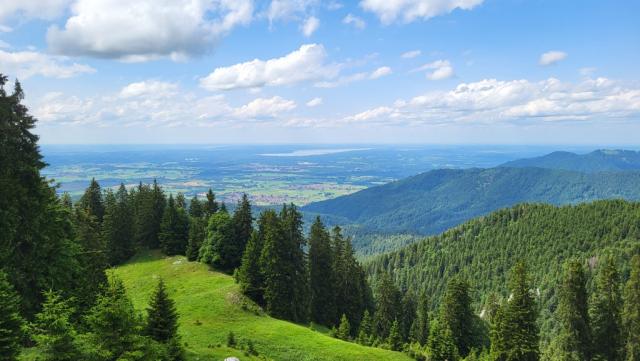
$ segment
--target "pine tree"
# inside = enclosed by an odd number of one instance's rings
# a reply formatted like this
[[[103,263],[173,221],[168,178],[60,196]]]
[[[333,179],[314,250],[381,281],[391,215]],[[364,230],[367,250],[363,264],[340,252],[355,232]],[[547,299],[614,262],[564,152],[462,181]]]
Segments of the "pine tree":
[[[85,211],[88,215],[95,216],[98,222],[102,222],[105,210],[103,202],[102,191],[100,186],[98,182],[93,177],[89,186],[85,191],[79,202],[79,207]]]
[[[167,343],[178,336],[177,332],[178,328],[178,314],[173,300],[169,298],[164,282],[160,279],[152,296],[147,313],[146,334],[156,341],[163,343]]]
[[[310,230],[309,237],[309,256],[310,290],[310,315],[313,322],[331,327],[334,323],[336,311],[335,304],[336,299],[335,290],[335,285],[333,271],[333,255],[330,241],[330,237],[319,217],[317,217]]]
[[[158,185],[157,180],[154,179],[146,211],[146,217],[148,217],[147,224],[148,227],[147,232],[147,238],[146,242],[148,247],[154,249],[158,248],[160,244],[159,239],[159,235],[161,230],[161,226],[165,211],[166,203],[166,199],[162,188]]]
[[[186,255],[189,261],[195,261],[198,259],[201,246],[206,236],[206,228],[207,224],[205,218],[199,217],[191,216],[189,220],[188,242],[186,251]]]
[[[458,352],[452,332],[446,325],[441,324],[438,320],[434,320],[430,328],[430,330],[427,345],[427,350],[430,361],[455,361],[460,358]]]
[[[62,299],[60,295],[52,291],[46,291],[45,298],[41,312],[35,316],[35,321],[31,327],[31,335],[42,358],[38,359],[44,361],[74,361],[80,359],[80,352],[76,344],[76,332],[70,320],[74,310],[67,302]]]
[[[623,314],[624,326],[624,331],[626,342],[625,352],[626,354],[626,361],[640,361],[640,255],[635,255],[631,261],[631,271],[629,279],[626,284],[624,296],[624,310]]]
[[[209,189],[207,194],[206,195],[207,200],[204,205],[204,213],[208,216],[210,216],[214,214],[218,211],[218,204],[215,200],[215,195],[212,190],[213,189]]]
[[[369,341],[373,331],[373,321],[370,314],[369,310],[365,310],[360,325],[358,333],[357,342],[364,345],[369,345]]]
[[[412,291],[407,291],[404,296],[402,300],[402,313],[400,321],[400,331],[403,341],[408,341],[410,336],[411,328],[415,321],[417,317],[417,303],[415,295]]]
[[[421,292],[417,304],[416,318],[412,325],[410,333],[410,338],[412,342],[418,342],[421,346],[425,346],[428,339],[430,323],[429,310],[430,312],[429,304],[429,300],[426,292]]]
[[[264,291],[264,280],[260,266],[260,257],[262,250],[262,241],[257,231],[254,231],[251,236],[245,249],[240,267],[237,273],[237,279],[244,294],[255,302],[260,305],[264,305],[264,299],[263,295]]]
[[[590,355],[591,339],[589,325],[586,284],[586,277],[582,266],[578,260],[570,260],[565,264],[562,282],[559,288],[559,301],[556,315],[560,329],[559,334],[556,340],[555,358],[559,360],[590,360]]]
[[[189,209],[189,214],[191,217],[198,218],[202,217],[204,214],[203,205],[195,195],[191,200],[190,202]]]
[[[20,301],[18,295],[9,282],[5,273],[0,269],[0,361],[15,361],[20,353],[21,347],[20,341],[22,336],[22,327],[24,322],[19,312]]]
[[[336,333],[336,337],[343,340],[347,341],[350,340],[351,336],[351,329],[349,321],[346,315],[344,313],[341,317],[339,326]]]
[[[467,282],[459,277],[455,277],[449,281],[440,307],[440,313],[439,317],[443,327],[447,327],[451,332],[460,356],[465,357],[468,355],[471,348],[475,346],[473,330],[474,316],[471,306],[471,300],[469,294],[469,287]]]
[[[538,328],[536,322],[537,315],[535,301],[530,291],[530,281],[524,262],[518,262],[512,269],[509,281],[511,295],[508,301],[501,305],[496,314],[491,331],[491,357],[497,361],[539,361],[539,341]]]
[[[379,278],[376,290],[376,309],[374,319],[374,326],[376,336],[382,339],[388,338],[393,322],[401,316],[401,304],[400,293],[399,291],[393,282],[389,274],[383,272],[379,277]]]
[[[135,252],[133,241],[134,234],[131,207],[126,188],[122,183],[116,195],[110,190],[108,190],[105,197],[105,213],[102,230],[108,253],[109,262],[113,265],[119,264],[129,259]]]
[[[172,195],[170,195],[167,205],[165,208],[164,213],[160,227],[159,239],[161,248],[165,254],[170,255],[184,254],[187,250],[189,226],[188,223],[188,217],[184,209],[178,207]]]
[[[621,313],[622,302],[620,293],[619,276],[614,261],[611,257],[607,257],[604,261],[598,273],[594,290],[592,296],[589,313],[593,338],[594,352],[594,357],[610,361],[616,361],[621,359],[622,344],[621,339],[622,334],[621,329]]]
[[[390,327],[389,335],[387,339],[387,343],[389,344],[390,349],[394,351],[398,351],[402,349],[403,343],[402,337],[400,329],[400,325],[397,319],[392,323],[391,329]]]
[[[293,203],[288,206],[283,206],[280,215],[283,236],[286,249],[286,261],[290,266],[289,270],[290,272],[291,286],[293,291],[291,320],[300,323],[307,322],[309,318],[309,279],[307,259],[304,249],[306,246],[306,239],[303,233],[303,226],[302,215]]]
[[[237,253],[232,256],[232,268],[236,268],[240,266],[242,255],[250,238],[253,231],[253,218],[251,209],[251,205],[246,194],[243,194],[241,201],[239,201],[232,218],[234,229],[234,242]]]
[[[176,196],[175,203],[176,201],[176,207],[182,209],[186,210],[187,206],[186,204],[186,200],[184,194],[180,192],[178,192]]]

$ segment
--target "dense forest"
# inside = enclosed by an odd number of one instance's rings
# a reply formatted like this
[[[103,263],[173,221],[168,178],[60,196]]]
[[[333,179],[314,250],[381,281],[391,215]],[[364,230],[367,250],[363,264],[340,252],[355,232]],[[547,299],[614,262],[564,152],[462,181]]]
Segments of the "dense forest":
[[[613,198],[640,200],[640,172],[634,171],[612,173],[608,172],[588,173],[554,169],[532,168],[511,168],[500,167],[485,169],[444,169],[434,170],[392,183],[366,189],[349,195],[307,205],[302,210],[333,217],[356,225],[353,234],[362,238],[371,233],[400,233],[432,235],[443,231],[475,217],[481,216],[498,209],[524,202],[541,202],[559,205]]]
[[[569,152],[558,151],[539,157],[511,161],[503,164],[502,167],[534,167],[577,171],[586,173],[605,172],[612,172],[640,170],[640,152],[628,150],[598,150],[585,154],[577,154]]]
[[[136,313],[124,284],[108,270],[128,261],[141,250],[154,249],[168,256],[180,254],[222,272],[233,274],[246,298],[274,317],[304,325],[315,324],[330,328],[330,334],[345,341],[407,353],[419,360],[558,360],[637,360],[640,308],[639,204],[616,200],[563,208],[541,205],[524,205],[500,211],[375,260],[363,268],[355,258],[352,243],[339,227],[328,228],[317,217],[305,236],[301,213],[294,204],[263,210],[255,220],[246,195],[230,212],[211,190],[202,199],[195,196],[188,201],[183,194],[167,194],[158,183],[103,189],[94,179],[76,203],[67,195],[57,196],[55,186],[39,174],[44,166],[33,130],[36,121],[21,103],[24,96],[19,81],[10,95],[5,89],[7,78],[0,75],[0,360],[17,360],[20,354],[34,355],[37,360],[85,360],[89,361],[184,360],[188,340],[181,337],[176,309],[163,280],[158,279],[144,315]],[[235,336],[230,331],[227,344],[235,344]]]

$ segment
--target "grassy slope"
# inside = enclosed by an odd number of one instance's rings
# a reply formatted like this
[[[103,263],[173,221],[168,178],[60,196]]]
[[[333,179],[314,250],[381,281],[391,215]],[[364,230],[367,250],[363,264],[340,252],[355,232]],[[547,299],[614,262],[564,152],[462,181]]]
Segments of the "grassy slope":
[[[162,277],[167,285],[180,313],[180,330],[184,341],[188,343],[189,360],[221,360],[225,357],[235,356],[244,361],[250,359],[241,352],[224,346],[228,332],[233,331],[239,340],[252,339],[260,355],[275,360],[410,360],[405,354],[362,346],[338,340],[306,327],[275,319],[249,311],[243,310],[239,290],[232,277],[209,270],[205,265],[186,261],[185,257],[163,257],[157,253],[145,253],[126,264],[114,270],[115,274],[123,280],[137,310],[144,310],[158,278]],[[197,320],[202,323],[196,326]]]

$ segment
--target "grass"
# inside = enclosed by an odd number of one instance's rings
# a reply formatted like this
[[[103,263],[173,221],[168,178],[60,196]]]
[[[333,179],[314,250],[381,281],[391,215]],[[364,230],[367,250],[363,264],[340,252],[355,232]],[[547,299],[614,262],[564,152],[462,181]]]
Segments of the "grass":
[[[111,271],[123,280],[137,310],[144,311],[159,277],[163,278],[180,314],[180,332],[188,352],[189,360],[222,360],[226,357],[236,356],[241,360],[293,360],[297,361],[334,360],[411,360],[403,354],[342,341],[328,336],[323,328],[303,326],[275,319],[263,314],[261,310],[247,300],[240,294],[238,286],[231,276],[213,271],[203,264],[187,261],[183,256],[167,257],[155,252],[148,252],[140,255],[128,263]],[[243,351],[226,347],[226,337],[232,330],[240,344],[245,344],[249,339],[253,341],[259,356],[246,356]]]

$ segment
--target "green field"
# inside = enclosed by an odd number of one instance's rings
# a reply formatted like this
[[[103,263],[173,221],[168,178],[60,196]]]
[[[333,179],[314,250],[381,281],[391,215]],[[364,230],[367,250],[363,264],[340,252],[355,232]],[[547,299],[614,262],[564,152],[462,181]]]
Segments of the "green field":
[[[235,356],[242,360],[324,360],[411,360],[408,356],[401,353],[363,346],[339,340],[305,326],[293,324],[266,316],[242,297],[232,277],[211,270],[203,264],[187,261],[184,256],[165,257],[158,253],[152,252],[140,255],[128,263],[111,271],[123,280],[136,308],[143,312],[159,277],[164,279],[172,296],[176,303],[180,316],[180,331],[188,353],[189,360],[222,360],[226,357]],[[241,344],[250,339],[254,342],[259,357],[247,357],[242,350],[231,349],[225,346],[228,331],[233,331]]]

